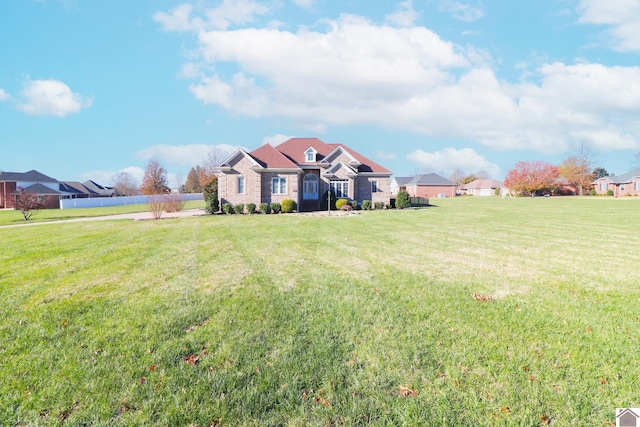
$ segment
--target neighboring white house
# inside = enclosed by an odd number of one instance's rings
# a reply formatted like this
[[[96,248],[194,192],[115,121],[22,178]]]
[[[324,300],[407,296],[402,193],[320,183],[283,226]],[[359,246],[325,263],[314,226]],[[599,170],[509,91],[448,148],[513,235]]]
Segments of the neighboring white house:
[[[495,180],[491,179],[476,179],[476,180],[460,186],[460,191],[464,194],[476,196],[496,196],[496,189],[500,189],[500,195],[503,195],[503,192],[508,192],[508,189],[503,188],[504,184],[500,181]]]

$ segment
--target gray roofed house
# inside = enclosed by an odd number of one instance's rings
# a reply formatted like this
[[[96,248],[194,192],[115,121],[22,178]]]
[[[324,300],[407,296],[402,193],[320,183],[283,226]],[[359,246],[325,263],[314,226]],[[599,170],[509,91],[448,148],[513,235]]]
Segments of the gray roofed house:
[[[66,195],[71,198],[83,198],[98,197],[98,194],[84,186],[82,183],[75,181],[64,181],[60,183],[60,191]]]
[[[111,197],[116,195],[115,190],[111,187],[103,186],[91,180],[86,181],[81,184],[86,187],[86,188],[94,193],[99,197]]]
[[[612,175],[599,178],[593,182],[594,188],[597,194],[602,195],[606,195],[609,190],[613,193],[614,197],[635,195],[636,196],[640,196],[640,168],[638,168],[621,175],[615,176]]]

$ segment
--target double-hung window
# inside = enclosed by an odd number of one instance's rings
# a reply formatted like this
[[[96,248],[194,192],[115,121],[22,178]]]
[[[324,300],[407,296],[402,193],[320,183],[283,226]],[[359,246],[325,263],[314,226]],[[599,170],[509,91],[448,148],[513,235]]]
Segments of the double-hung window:
[[[280,177],[276,177],[272,178],[272,194],[286,194],[286,178]]]
[[[600,185],[600,191],[602,192],[606,192],[608,188],[608,183],[604,182],[603,181]]]

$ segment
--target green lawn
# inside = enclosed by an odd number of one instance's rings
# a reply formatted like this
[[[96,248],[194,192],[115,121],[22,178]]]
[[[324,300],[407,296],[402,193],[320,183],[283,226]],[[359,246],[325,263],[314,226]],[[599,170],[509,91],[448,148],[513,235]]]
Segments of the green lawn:
[[[360,215],[323,217],[291,215],[213,216],[153,221],[104,221],[0,229],[0,425],[192,425],[205,426],[454,425],[599,426],[615,424],[615,407],[640,407],[640,366],[637,362],[640,288],[640,199],[564,198],[481,199],[471,198],[432,200],[437,206],[416,210],[364,212]]]

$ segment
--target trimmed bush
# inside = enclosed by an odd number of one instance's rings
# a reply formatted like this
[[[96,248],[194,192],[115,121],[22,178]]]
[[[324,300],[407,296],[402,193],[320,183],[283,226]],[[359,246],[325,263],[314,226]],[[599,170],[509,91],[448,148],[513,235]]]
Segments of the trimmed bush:
[[[328,210],[329,199],[331,204],[330,209],[332,210],[336,210],[336,206],[335,203],[337,199],[335,193],[332,188],[331,190],[327,190],[323,195],[322,209],[324,210]]]
[[[338,210],[343,209],[341,208],[349,203],[347,199],[341,198],[336,201],[336,207]]]
[[[591,189],[589,193],[591,196],[595,196],[597,195],[597,191],[595,189]]]
[[[297,208],[297,205],[295,201],[291,199],[286,199],[282,201],[281,206],[281,211],[284,213],[290,213],[294,212]]]
[[[396,208],[401,209],[409,208],[411,205],[409,194],[405,191],[401,191],[397,194],[396,198],[395,203]]]
[[[271,210],[273,214],[279,214],[281,210],[281,206],[280,203],[276,202],[272,202],[270,205]]]
[[[267,203],[260,203],[260,213],[263,214],[270,214],[271,212],[270,205]]]
[[[234,209],[231,203],[225,203],[222,205],[222,209],[225,214],[232,214],[234,213]]]
[[[376,202],[374,203],[375,207],[376,210],[380,209],[384,209],[385,204],[383,203],[385,202]]]
[[[364,210],[371,210],[371,200],[363,200],[361,205],[361,209]]]
[[[234,205],[234,209],[235,213],[239,214],[243,214],[244,212],[244,204],[240,203]]]
[[[611,190],[608,190],[606,194],[608,195],[606,196],[613,196],[614,194],[613,190],[609,189]]]
[[[393,207],[393,205],[389,202],[390,203],[386,203],[385,207],[387,208],[385,209],[392,209]]]
[[[353,210],[357,210],[359,207],[358,202],[355,200],[354,200],[350,202],[351,206],[352,206]]]
[[[254,214],[256,211],[256,204],[254,203],[247,203],[246,206],[246,210],[248,214]]]

